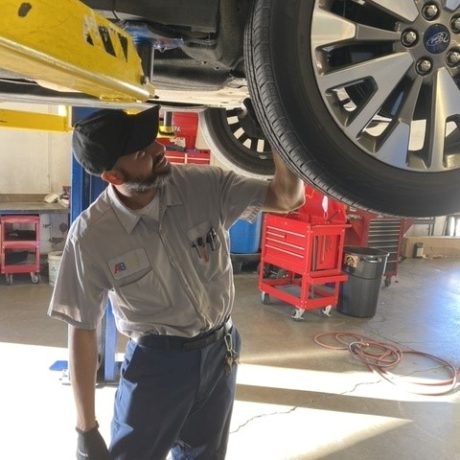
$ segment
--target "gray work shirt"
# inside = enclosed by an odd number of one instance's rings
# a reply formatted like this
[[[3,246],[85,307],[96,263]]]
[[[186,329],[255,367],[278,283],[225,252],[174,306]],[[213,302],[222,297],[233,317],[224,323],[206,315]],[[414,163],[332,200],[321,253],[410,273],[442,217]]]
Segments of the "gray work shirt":
[[[95,330],[103,314],[107,299],[111,300],[117,327],[120,332],[134,339],[148,333],[185,336],[191,337],[218,326],[231,314],[234,298],[233,276],[228,244],[228,230],[237,218],[253,219],[263,206],[269,182],[239,176],[232,172],[213,167],[182,166],[173,166],[170,181],[159,190],[159,211],[145,215],[128,209],[118,198],[114,189],[110,186],[76,219],[69,231],[48,314],[80,328]],[[205,237],[214,230],[215,234],[213,250]],[[203,238],[203,247],[196,244]]]

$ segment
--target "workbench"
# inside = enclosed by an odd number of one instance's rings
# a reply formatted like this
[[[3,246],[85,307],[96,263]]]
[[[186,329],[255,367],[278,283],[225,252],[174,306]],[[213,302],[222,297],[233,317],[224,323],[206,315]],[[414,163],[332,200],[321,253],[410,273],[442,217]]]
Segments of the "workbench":
[[[37,214],[69,213],[69,209],[58,203],[47,203],[43,201],[43,195],[21,195],[16,197],[13,195],[0,195],[0,215]]]

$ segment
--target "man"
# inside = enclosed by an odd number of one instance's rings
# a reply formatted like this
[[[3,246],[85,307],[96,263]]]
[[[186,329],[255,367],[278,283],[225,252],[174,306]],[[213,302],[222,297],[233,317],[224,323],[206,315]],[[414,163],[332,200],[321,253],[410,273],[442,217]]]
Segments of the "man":
[[[158,125],[159,106],[154,107],[132,116],[117,110],[101,110],[74,126],[73,149],[76,158],[89,173],[98,175],[110,185],[74,222],[69,232],[49,311],[49,315],[69,322],[69,370],[77,410],[78,460],[163,460],[170,451],[173,459],[224,459],[226,450],[236,382],[236,361],[240,347],[240,337],[230,318],[234,297],[234,287],[226,232],[236,219],[255,217],[260,210],[286,212],[302,206],[304,199],[302,182],[275,156],[276,174],[271,182],[245,178],[215,167],[173,166],[167,162],[163,146],[155,141]],[[99,433],[95,410],[95,388],[98,357],[96,330],[109,298],[112,305],[118,330],[129,337],[115,401],[111,441],[109,449]]]

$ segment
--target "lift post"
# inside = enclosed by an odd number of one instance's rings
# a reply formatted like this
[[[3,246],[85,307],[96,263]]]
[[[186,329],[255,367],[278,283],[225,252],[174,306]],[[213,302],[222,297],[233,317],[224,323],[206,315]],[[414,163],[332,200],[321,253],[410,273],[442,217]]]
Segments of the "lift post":
[[[116,362],[116,357],[118,333],[116,327],[111,303],[108,301],[106,307],[104,317],[98,332],[98,346],[100,361],[97,377],[98,384],[112,384],[117,382],[119,374],[119,363]],[[71,200],[71,221],[73,222],[79,215],[84,210],[94,201],[105,188],[106,184],[99,177],[88,174],[76,160],[72,157]],[[79,108],[72,109],[72,124],[90,115],[95,109]]]
[[[98,329],[98,343],[99,365],[97,373],[97,381],[98,385],[111,384],[116,384],[119,376],[120,362],[116,361],[118,334],[110,300],[106,304],[104,316]],[[93,202],[106,187],[106,183],[100,178],[96,176],[88,174],[80,164],[72,156],[71,171],[71,187],[70,210],[70,218],[72,222]],[[72,108],[72,123],[73,125],[80,120],[90,115],[96,109],[82,108]],[[68,376],[68,361],[58,361],[50,367],[51,370],[64,371],[64,383],[69,383]]]

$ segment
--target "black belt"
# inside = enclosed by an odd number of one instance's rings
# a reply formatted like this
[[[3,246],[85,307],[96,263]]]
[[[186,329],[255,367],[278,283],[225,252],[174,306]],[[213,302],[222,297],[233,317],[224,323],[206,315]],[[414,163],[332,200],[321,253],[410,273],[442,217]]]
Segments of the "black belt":
[[[159,335],[152,334],[139,337],[136,341],[139,345],[144,346],[148,348],[165,351],[187,351],[201,349],[222,339],[225,335],[231,331],[232,327],[232,320],[230,319],[219,327],[212,330],[191,338],[177,336]]]

